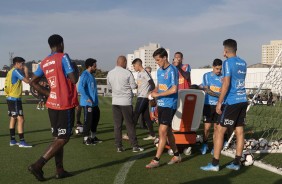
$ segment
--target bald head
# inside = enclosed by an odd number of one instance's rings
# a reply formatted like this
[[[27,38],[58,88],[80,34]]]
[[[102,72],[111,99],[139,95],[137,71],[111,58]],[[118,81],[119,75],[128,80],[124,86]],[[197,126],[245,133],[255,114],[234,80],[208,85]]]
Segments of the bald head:
[[[127,60],[125,56],[119,56],[117,60],[117,66],[119,66],[123,68],[126,68],[127,62]]]

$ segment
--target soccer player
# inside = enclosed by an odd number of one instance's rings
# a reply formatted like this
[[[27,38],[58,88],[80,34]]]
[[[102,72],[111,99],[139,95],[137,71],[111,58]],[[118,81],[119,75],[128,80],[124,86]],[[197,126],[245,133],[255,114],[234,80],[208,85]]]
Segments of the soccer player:
[[[218,120],[218,115],[216,112],[216,105],[221,91],[222,83],[222,76],[221,72],[222,68],[222,60],[216,58],[213,62],[213,71],[205,73],[203,77],[203,79],[202,86],[206,93],[205,98],[205,102],[203,111],[204,119],[204,129],[203,144],[201,150],[202,155],[207,153],[208,147],[207,143],[208,141],[209,131],[213,123],[214,125],[214,132],[216,132],[216,128]]]
[[[10,131],[10,146],[14,146],[17,145],[22,148],[31,148],[32,146],[27,144],[25,141],[24,136],[24,118],[21,98],[22,94],[22,81],[26,82],[24,83],[29,83],[28,72],[28,68],[24,65],[25,61],[22,57],[17,57],[13,58],[13,67],[7,74],[5,81],[5,86],[4,90],[6,94],[6,98],[8,106],[8,114],[10,117],[10,121],[9,125]],[[19,143],[16,141],[15,134],[15,126],[17,122],[17,128],[20,142]],[[22,70],[24,70],[24,74],[23,74]]]
[[[54,34],[49,37],[48,42],[51,49],[51,54],[42,61],[35,72],[30,84],[40,93],[41,93],[48,97],[46,104],[51,124],[51,129],[54,139],[53,141],[41,157],[33,164],[28,167],[28,169],[40,182],[45,180],[42,169],[45,164],[52,158],[55,157],[56,173],[56,178],[58,179],[72,176],[72,174],[64,170],[63,164],[64,148],[68,141],[72,133],[74,122],[75,107],[78,105],[76,84],[78,80],[78,73],[76,73],[68,55],[64,53],[64,44],[63,39],[60,35]],[[39,83],[40,78],[44,76],[47,78],[50,89],[50,91],[43,88]]]
[[[134,120],[135,126],[137,123],[140,115],[142,114],[142,118],[147,124],[148,129],[150,135],[142,140],[153,140],[156,138],[153,126],[153,123],[150,117],[149,108],[149,101],[148,97],[149,93],[150,92],[155,89],[155,85],[153,80],[150,74],[143,68],[142,64],[142,60],[138,58],[137,58],[132,61],[132,65],[133,65],[135,71],[138,72],[137,79],[137,86],[138,84],[137,93],[137,101],[135,106],[134,115]]]
[[[86,70],[81,74],[80,79],[78,86],[78,90],[81,94],[80,99],[80,105],[83,109],[84,111],[84,115],[83,136],[84,136],[83,143],[86,145],[94,145],[97,143],[103,142],[99,139],[98,139],[96,135],[98,123],[99,123],[100,115],[100,110],[98,106],[98,98],[97,83],[95,78],[93,75],[95,72],[97,68],[97,62],[96,60],[92,58],[88,58],[85,62],[85,66]]]
[[[176,111],[178,95],[178,73],[176,68],[168,62],[168,55],[167,51],[163,48],[158,48],[153,54],[154,59],[159,66],[160,67],[157,72],[157,77],[158,81],[156,90],[151,93],[152,98],[157,98],[158,111],[159,127],[159,144],[156,155],[150,163],[146,165],[146,168],[154,168],[159,166],[160,158],[162,154],[166,144],[168,138],[169,144],[174,153],[173,157],[168,164],[172,164],[176,163],[181,162],[181,156],[176,147],[174,135],[173,135],[171,126],[173,117]]]
[[[244,143],[244,128],[246,115],[247,103],[247,97],[245,87],[245,81],[247,66],[246,62],[240,58],[236,56],[237,46],[237,42],[232,39],[228,39],[223,42],[224,50],[224,57],[228,58],[224,61],[222,73],[223,73],[223,82],[221,91],[216,108],[216,112],[220,115],[220,121],[217,127],[216,132],[214,143],[214,156],[211,163],[206,166],[201,167],[202,170],[209,171],[219,171],[219,158],[223,143],[224,134],[228,128],[234,128],[236,137],[236,155],[234,161],[230,164],[226,166],[229,169],[236,170],[240,170],[240,160],[242,155]]]
[[[191,74],[191,68],[189,64],[182,64],[183,58],[183,54],[180,52],[176,52],[174,55],[173,65],[176,66],[176,67],[178,71],[178,78],[179,76],[178,83],[178,90],[183,89],[189,89],[191,85],[191,77],[190,72]]]
[[[140,147],[137,140],[135,126],[133,120],[133,109],[132,102],[133,94],[132,90],[137,88],[134,78],[132,74],[129,70],[126,70],[127,61],[125,56],[119,56],[117,60],[117,66],[107,74],[107,83],[110,89],[112,89],[112,105],[114,124],[115,144],[117,148],[117,152],[121,152],[125,151],[122,144],[122,126],[123,120],[125,120],[126,126],[127,131],[130,143],[133,147],[132,151],[137,152],[144,151],[144,148]]]

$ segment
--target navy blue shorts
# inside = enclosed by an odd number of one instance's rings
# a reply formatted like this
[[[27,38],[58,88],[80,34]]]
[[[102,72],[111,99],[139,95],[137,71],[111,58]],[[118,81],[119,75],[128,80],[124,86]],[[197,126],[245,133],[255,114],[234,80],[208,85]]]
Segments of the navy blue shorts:
[[[8,108],[8,116],[10,116],[16,118],[18,116],[23,116],[23,114],[22,101],[20,100],[7,100]]]
[[[176,109],[174,109],[167,107],[158,107],[158,118],[159,124],[167,125],[167,126],[171,127],[172,123],[172,120],[174,115],[176,111]]]
[[[48,112],[51,124],[51,128],[52,134],[55,138],[56,137],[63,139],[69,138],[72,134],[72,129],[74,125],[75,109],[76,108],[73,108],[65,110],[56,110],[48,108]]]
[[[233,105],[224,104],[222,107],[222,113],[220,117],[219,118],[219,122],[221,126],[226,127],[232,127],[232,128],[240,126],[244,126],[245,124],[246,115],[246,111],[248,104],[247,102],[242,102],[244,103],[231,104]]]

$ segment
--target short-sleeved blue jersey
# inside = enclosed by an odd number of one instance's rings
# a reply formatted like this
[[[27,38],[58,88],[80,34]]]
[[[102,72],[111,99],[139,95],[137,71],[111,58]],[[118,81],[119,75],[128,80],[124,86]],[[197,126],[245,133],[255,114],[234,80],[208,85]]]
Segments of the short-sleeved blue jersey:
[[[63,71],[65,75],[66,77],[67,75],[68,74],[74,72],[73,67],[72,69],[71,61],[68,55],[69,54],[64,54],[63,58],[62,59],[62,63]],[[43,71],[40,66],[39,64],[38,67],[36,71],[35,70],[34,75],[35,75],[39,77],[40,77],[44,75]],[[55,52],[49,55],[50,56],[51,56],[57,53]]]
[[[225,97],[224,104],[228,104],[230,105],[239,103],[243,102],[247,102],[247,99],[245,87],[245,81],[247,69],[247,65],[245,61],[236,56],[237,57],[231,57],[224,61],[222,70],[223,74],[223,77],[230,77],[230,85],[227,93]]]
[[[95,107],[93,106],[98,106],[98,93],[96,80],[93,75],[86,70],[81,74],[78,86],[78,91],[79,91],[81,95],[80,100],[80,105],[83,106],[90,106]],[[93,103],[86,102],[89,98]]]
[[[214,92],[219,94],[221,92],[222,82],[223,76],[221,75],[217,75],[213,72],[212,71],[210,72],[205,73],[203,77],[203,81],[202,85],[207,87]],[[207,93],[206,92],[205,99],[205,104],[210,105],[216,105],[218,100],[218,97],[216,97],[212,96]]]
[[[14,84],[19,80],[23,80],[24,78],[24,76],[21,70],[17,69],[15,69],[12,73],[12,84]]]
[[[159,68],[157,72],[158,86],[158,93],[160,93],[166,91],[172,87],[173,86],[178,86],[178,72],[175,66],[174,66],[170,64],[166,69]],[[163,107],[167,107],[175,109],[177,108],[177,105],[178,93],[176,93],[168,96],[160,97],[158,97],[157,104],[158,106]]]

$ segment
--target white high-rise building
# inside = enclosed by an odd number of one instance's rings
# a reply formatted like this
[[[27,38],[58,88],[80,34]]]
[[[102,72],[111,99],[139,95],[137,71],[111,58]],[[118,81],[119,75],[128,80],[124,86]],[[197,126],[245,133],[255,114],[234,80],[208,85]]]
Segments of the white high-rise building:
[[[275,59],[277,56],[279,52],[282,48],[282,40],[272,40],[269,45],[262,45],[262,64],[272,64]],[[282,63],[282,58],[281,56],[277,62],[278,65],[281,65]]]
[[[150,44],[142,47],[141,47],[137,50],[135,50],[133,54],[127,54],[127,67],[130,71],[134,71],[132,64],[132,61],[137,58],[139,58],[141,59],[143,63],[143,67],[145,67],[150,66],[152,69],[152,71],[156,71],[158,68],[158,66],[155,61],[152,55],[155,51],[156,50],[161,47],[160,44],[156,43],[148,43]],[[169,49],[166,49],[166,50],[168,53],[168,59],[169,57]]]

